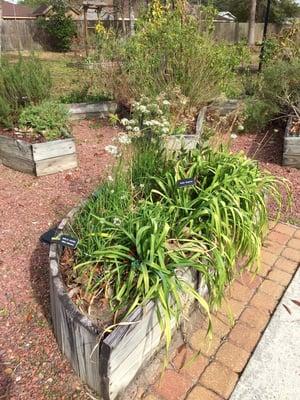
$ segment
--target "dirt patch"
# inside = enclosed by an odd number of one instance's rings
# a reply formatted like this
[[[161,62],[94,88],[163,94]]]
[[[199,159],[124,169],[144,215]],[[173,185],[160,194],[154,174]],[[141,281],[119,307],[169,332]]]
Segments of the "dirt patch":
[[[234,151],[243,151],[248,156],[255,159],[259,162],[260,167],[270,172],[277,177],[285,177],[290,183],[291,190],[293,195],[293,204],[291,210],[286,210],[282,216],[282,220],[296,225],[300,225],[300,170],[292,167],[282,166],[283,145],[284,133],[284,126],[281,127],[268,129],[265,133],[238,135],[236,139],[232,139],[231,148]],[[274,215],[276,211],[276,205],[270,204],[270,206]]]

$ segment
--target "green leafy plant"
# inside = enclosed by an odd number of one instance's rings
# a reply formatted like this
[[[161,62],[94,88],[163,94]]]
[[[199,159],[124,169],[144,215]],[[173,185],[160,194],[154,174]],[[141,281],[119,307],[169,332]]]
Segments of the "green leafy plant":
[[[62,104],[51,101],[47,101],[35,106],[29,106],[23,109],[20,116],[19,121],[20,127],[25,128],[32,128],[33,134],[36,133],[40,134],[47,140],[52,140],[60,138],[69,136],[68,127],[67,129],[68,119],[68,110]]]
[[[103,85],[112,92],[117,99],[126,103],[133,98],[138,99],[142,93],[151,99],[163,91],[168,94],[174,87],[178,87],[183,95],[189,99],[191,107],[199,108],[204,104],[216,97],[222,92],[230,90],[232,81],[235,77],[235,68],[240,65],[244,57],[244,51],[241,51],[241,46],[229,46],[224,43],[216,43],[210,35],[200,32],[198,20],[194,17],[183,14],[182,10],[178,9],[172,10],[166,8],[158,19],[147,16],[138,21],[135,34],[124,42],[117,39],[119,49],[117,62],[115,59],[112,68],[102,67],[101,76],[103,80]]]
[[[21,111],[24,107],[30,104],[37,104],[49,96],[52,83],[49,70],[43,66],[39,60],[33,55],[26,59],[20,55],[16,63],[10,63],[4,56],[1,61],[0,68],[0,124],[10,127],[16,122]]]
[[[106,298],[117,321],[128,314],[138,306],[144,306],[149,300],[155,303],[168,348],[171,338],[171,323],[173,319],[178,322],[185,302],[189,299],[196,299],[208,314],[210,309],[221,303],[226,286],[237,273],[236,261],[242,256],[244,262],[242,267],[256,271],[263,238],[267,228],[268,216],[266,197],[274,198],[280,210],[281,196],[278,185],[286,188],[286,182],[260,171],[256,163],[239,154],[234,156],[225,150],[214,151],[210,149],[197,150],[180,155],[180,159],[167,159],[157,141],[150,141],[144,136],[133,141],[133,157],[129,168],[124,166],[121,158],[114,175],[101,185],[98,190],[78,215],[72,228],[79,240],[73,272],[76,282],[81,281],[85,291]],[[209,302],[202,298],[191,283],[182,277],[187,270],[200,273],[209,289]],[[195,177],[195,185],[179,189],[177,181],[188,177]]]
[[[251,128],[258,128],[264,126],[274,118],[285,117],[299,109],[300,99],[300,62],[298,58],[288,62],[282,61],[266,66],[261,75],[258,79],[255,94],[247,100],[245,111],[246,119],[246,124]]]
[[[74,103],[89,102],[95,103],[104,101],[111,100],[111,97],[107,95],[99,93],[100,94],[95,94],[89,93],[89,88],[84,87],[81,89],[72,91],[72,92],[59,98],[60,102],[66,104]]]
[[[53,12],[48,19],[39,18],[37,22],[39,27],[44,29],[48,34],[50,38],[52,48],[57,51],[62,52],[66,52],[70,50],[73,38],[77,36],[77,31],[76,24],[72,18],[72,17],[66,15],[66,6],[64,2],[60,1],[54,4],[52,8]]]

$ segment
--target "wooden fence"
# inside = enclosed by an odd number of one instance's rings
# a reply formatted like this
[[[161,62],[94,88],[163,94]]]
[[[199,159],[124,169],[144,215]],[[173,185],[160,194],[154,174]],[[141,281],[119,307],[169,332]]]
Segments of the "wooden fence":
[[[46,35],[37,27],[36,20],[3,20],[1,32],[1,42],[3,51],[42,50],[49,50],[49,42]],[[220,41],[223,40],[232,43],[236,43],[247,38],[248,28],[248,23],[222,22],[215,22],[215,38]],[[256,23],[256,41],[259,42],[262,40],[263,28],[263,23]],[[277,34],[281,31],[281,26],[276,24],[269,24],[269,33]],[[76,21],[79,35],[81,36],[83,32],[82,21]],[[92,31],[95,21],[94,21],[89,24]]]

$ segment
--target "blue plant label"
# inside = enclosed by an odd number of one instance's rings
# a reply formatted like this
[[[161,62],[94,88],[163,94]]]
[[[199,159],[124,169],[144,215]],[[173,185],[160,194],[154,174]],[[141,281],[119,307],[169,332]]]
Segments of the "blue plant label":
[[[186,179],[182,179],[177,181],[177,186],[181,188],[182,187],[191,186],[195,185],[196,181],[195,183],[195,178],[188,178]]]
[[[60,242],[63,246],[75,249],[76,248],[78,243],[78,239],[73,238],[69,236],[63,235],[60,238]]]

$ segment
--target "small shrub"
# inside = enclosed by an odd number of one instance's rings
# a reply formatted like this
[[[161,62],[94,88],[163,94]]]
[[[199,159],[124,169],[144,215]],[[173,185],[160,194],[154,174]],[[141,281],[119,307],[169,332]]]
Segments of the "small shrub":
[[[33,56],[27,59],[20,56],[16,63],[11,63],[3,57],[0,66],[0,124],[7,126],[11,126],[16,122],[21,111],[24,107],[30,104],[37,104],[50,95],[50,91],[52,84],[49,70],[45,68],[39,60]]]
[[[66,108],[61,104],[54,102],[47,101],[36,106],[29,106],[23,109],[19,119],[19,123],[20,127],[25,128],[31,128],[33,132],[41,134],[47,140],[52,140],[57,139],[63,137],[69,136],[67,128],[68,118],[68,112]]]
[[[100,94],[92,94],[88,93],[88,89],[82,88],[84,89],[73,91],[66,95],[60,97],[59,99],[61,103],[68,104],[73,103],[90,102],[95,103],[109,100],[113,100],[112,99],[109,95],[98,93]]]
[[[300,98],[300,60],[295,58],[292,62],[282,61],[266,66],[258,80],[255,94],[247,101],[245,113],[247,126],[251,128],[259,128],[264,126],[275,117],[285,117],[296,110],[299,110]]]
[[[65,16],[66,8],[63,4],[59,4],[53,7],[53,14],[47,19],[42,18],[37,21],[38,25],[47,32],[50,38],[52,48],[56,51],[61,52],[68,52],[71,48],[72,41],[77,34],[76,22],[69,16]]]
[[[118,63],[115,62],[112,68],[103,68],[101,75],[103,79],[103,84],[110,89],[116,98],[124,102],[129,102],[132,98],[137,99],[142,94],[152,98],[163,92],[167,93],[175,87],[179,88],[182,94],[190,100],[191,107],[199,108],[223,92],[232,91],[232,82],[235,77],[235,70],[243,60],[245,52],[243,46],[230,46],[224,43],[216,43],[211,36],[199,31],[199,22],[196,18],[186,15],[179,9],[174,10],[163,9],[158,19],[147,16],[138,21],[135,34],[124,42],[116,38],[119,46],[118,57]]]

